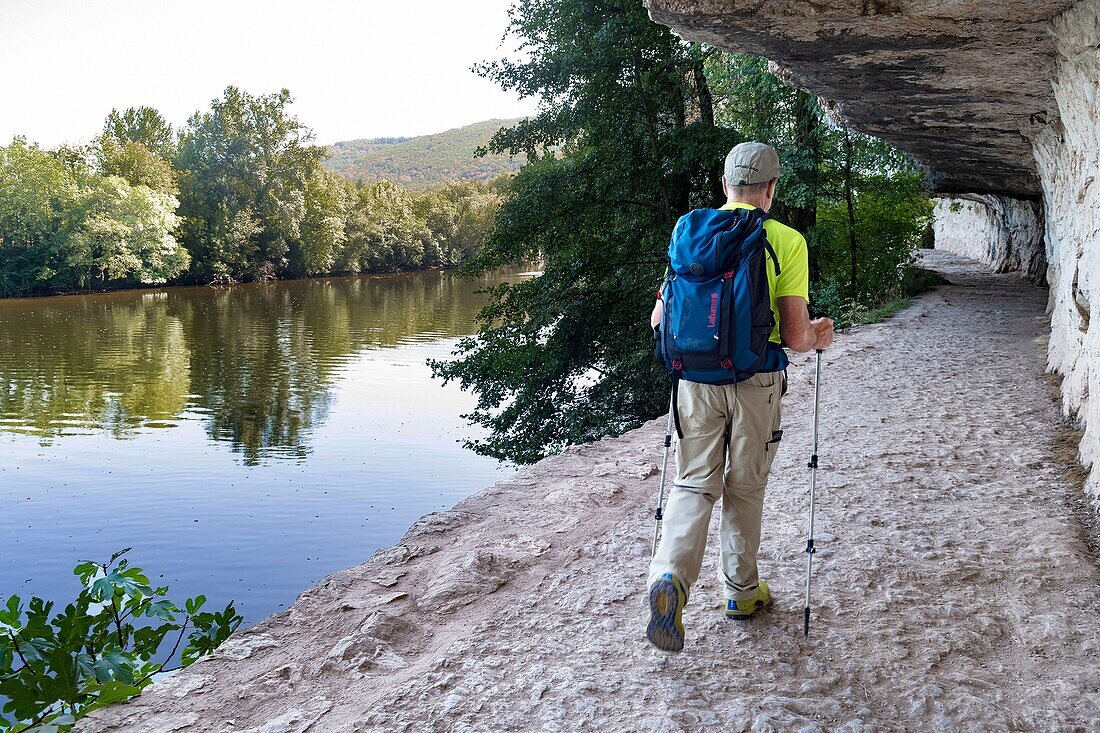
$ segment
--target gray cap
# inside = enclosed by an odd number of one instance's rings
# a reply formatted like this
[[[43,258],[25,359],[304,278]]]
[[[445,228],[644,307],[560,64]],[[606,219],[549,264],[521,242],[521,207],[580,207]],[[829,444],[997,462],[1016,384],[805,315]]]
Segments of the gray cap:
[[[780,165],[777,153],[772,146],[757,142],[746,142],[737,145],[731,149],[726,158],[724,172],[728,186],[742,186],[768,182],[780,176]]]

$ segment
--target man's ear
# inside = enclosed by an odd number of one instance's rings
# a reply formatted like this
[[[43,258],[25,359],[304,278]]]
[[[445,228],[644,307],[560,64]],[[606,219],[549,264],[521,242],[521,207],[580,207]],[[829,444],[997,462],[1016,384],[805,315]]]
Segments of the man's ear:
[[[723,193],[728,199],[729,195],[728,183],[725,174],[722,177],[722,187]]]
[[[776,187],[777,186],[778,178],[770,180],[767,192],[768,198],[774,198]]]

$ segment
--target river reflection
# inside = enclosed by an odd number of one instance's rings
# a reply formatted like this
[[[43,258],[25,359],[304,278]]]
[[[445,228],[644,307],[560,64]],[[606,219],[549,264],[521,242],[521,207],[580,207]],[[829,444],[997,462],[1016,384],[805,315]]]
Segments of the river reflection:
[[[0,301],[0,596],[15,593],[63,600],[76,592],[71,566],[84,559],[105,559],[116,549],[133,545],[132,559],[172,585],[172,597],[204,593],[214,602],[235,598],[249,623],[293,601],[294,596],[327,573],[364,561],[377,547],[395,543],[411,523],[426,512],[447,508],[468,494],[507,475],[512,469],[464,450],[461,440],[481,436],[460,417],[474,406],[474,397],[432,379],[425,360],[449,357],[459,337],[475,330],[475,315],[485,300],[475,289],[520,276],[497,275],[470,282],[447,273],[433,272],[246,285],[219,289],[201,287]]]
[[[217,289],[204,287],[0,301],[0,384],[0,429],[38,436],[45,445],[62,436],[101,430],[119,438],[132,437],[138,428],[171,428],[180,420],[201,420],[211,438],[228,443],[251,464],[270,456],[303,458],[309,453],[311,430],[328,415],[331,381],[352,356],[364,350],[433,341],[472,332],[474,315],[484,299],[473,291],[499,278],[468,282],[441,272],[370,277],[340,278],[247,285]]]

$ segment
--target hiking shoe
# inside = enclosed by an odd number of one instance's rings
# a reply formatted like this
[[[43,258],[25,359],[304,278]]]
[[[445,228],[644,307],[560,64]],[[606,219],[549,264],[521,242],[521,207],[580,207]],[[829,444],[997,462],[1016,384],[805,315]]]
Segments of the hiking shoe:
[[[728,618],[739,620],[747,619],[754,615],[760,609],[771,605],[772,599],[769,589],[765,581],[760,580],[754,598],[738,601],[727,599],[725,614]]]
[[[650,586],[649,597],[651,616],[646,632],[648,640],[660,650],[677,652],[683,650],[685,634],[682,622],[682,612],[687,600],[687,594],[680,580],[671,574],[665,573]]]

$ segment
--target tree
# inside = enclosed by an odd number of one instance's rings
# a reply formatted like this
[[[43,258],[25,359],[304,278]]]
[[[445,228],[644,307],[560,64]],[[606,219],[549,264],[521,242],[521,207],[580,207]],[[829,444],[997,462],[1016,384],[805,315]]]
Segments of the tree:
[[[718,53],[708,59],[707,72],[713,89],[718,123],[738,129],[745,138],[765,142],[776,148],[783,165],[772,215],[805,234],[810,232],[817,223],[817,204],[821,194],[820,171],[822,160],[822,139],[826,127],[820,104],[816,98],[789,85],[770,72],[768,59],[742,54]],[[816,280],[817,259],[811,250],[811,278]]]
[[[124,145],[128,143],[139,143],[152,153],[163,159],[169,160],[173,158],[177,151],[176,137],[172,127],[156,109],[142,106],[135,108],[130,108],[120,113],[117,109],[112,109],[105,122],[103,134]]]
[[[275,278],[288,272],[290,246],[300,238],[300,227],[306,214],[305,189],[324,154],[324,148],[311,145],[312,133],[287,111],[292,99],[287,89],[273,95],[253,96],[228,86],[222,99],[214,100],[210,112],[193,114],[182,134],[175,165],[180,172],[180,214],[185,217],[184,240],[193,260],[192,276],[199,281],[228,281]]]
[[[92,145],[42,150],[19,139],[0,151],[0,297],[90,287],[116,287],[184,280],[217,283],[350,272],[379,271],[455,266],[479,250],[503,196],[502,186],[464,182],[416,193],[388,181],[356,187],[321,168],[324,149],[311,144],[312,133],[287,111],[292,100],[288,92],[256,97],[229,86],[208,112],[195,113],[179,137],[157,111],[146,106],[111,112]]]
[[[178,221],[174,212],[178,202],[173,196],[114,176],[98,176],[79,164],[79,155],[47,153],[18,140],[6,148],[0,148],[0,295],[12,295],[124,283],[161,284],[181,273],[187,267],[187,255],[172,235]]]
[[[179,192],[176,173],[170,161],[151,151],[145,144],[135,141],[123,141],[110,135],[101,135],[93,145],[98,169],[103,175],[120,177],[133,185],[141,185],[175,197]]]
[[[173,196],[153,190],[145,185],[132,186],[124,179],[114,176],[92,178],[81,190],[82,203],[79,227],[72,233],[67,250],[67,263],[76,280],[75,287],[88,287],[93,276],[103,285],[118,281],[136,282],[144,285],[163,284],[185,271],[189,261],[188,252],[179,245],[173,234],[178,222],[175,212],[178,202]]]
[[[300,239],[292,244],[290,272],[300,275],[314,275],[332,272],[347,239],[346,228],[347,211],[351,200],[347,185],[342,179],[325,171],[318,165],[307,180],[304,193],[305,213],[300,226]]]
[[[564,446],[622,432],[661,412],[667,404],[667,383],[651,354],[647,315],[664,266],[667,237],[678,217],[694,206],[718,204],[723,155],[740,135],[714,125],[712,98],[704,70],[707,51],[679,40],[666,28],[650,21],[641,0],[520,0],[511,8],[509,33],[517,38],[528,59],[483,64],[477,70],[509,91],[542,97],[539,115],[497,133],[488,148],[494,152],[525,153],[529,160],[513,181],[485,246],[466,271],[476,274],[501,264],[540,258],[544,263],[542,276],[494,288],[477,336],[461,341],[455,361],[433,363],[436,375],[478,392],[478,405],[468,417],[490,429],[490,438],[470,444],[479,453],[525,462],[533,461]]]
[[[425,223],[430,233],[429,239],[425,244],[424,265],[428,267],[452,267],[474,256],[479,252],[492,225],[496,213],[503,199],[501,185],[472,182],[457,182],[418,194],[414,202],[414,211]]]
[[[925,188],[922,174],[907,156],[878,139],[842,128],[832,127],[823,134],[822,192],[817,226],[811,236],[820,266],[817,279],[819,287],[826,287],[842,297],[839,307],[844,310],[874,307],[901,295],[906,272],[932,214],[932,203]]]
[[[390,271],[423,267],[424,244],[431,236],[426,223],[414,211],[415,197],[410,191],[388,181],[382,181],[367,184],[356,191],[347,227],[347,244],[338,261],[338,270],[349,272]]]
[[[63,284],[68,276],[65,249],[68,238],[78,224],[74,212],[79,196],[77,179],[61,160],[17,138],[10,146],[0,148],[0,296],[19,295],[47,289]]]
[[[876,307],[900,294],[905,271],[931,214],[931,203],[916,165],[905,155],[880,140],[826,121],[818,100],[782,81],[769,70],[768,60],[747,55],[721,53],[709,58],[707,70],[713,86],[719,122],[736,127],[747,136],[776,146],[784,165],[772,214],[803,232],[809,240],[812,290],[829,302],[830,313],[839,317],[855,309]]]

